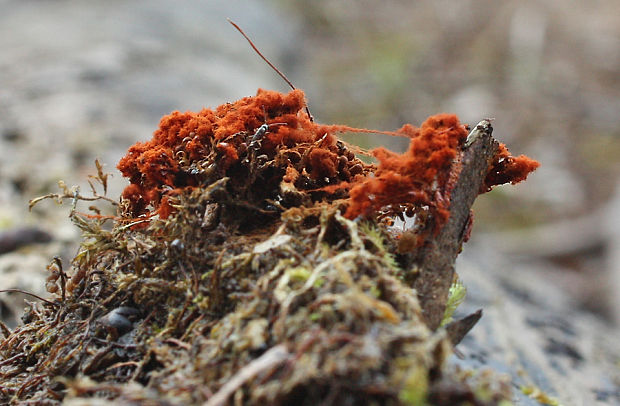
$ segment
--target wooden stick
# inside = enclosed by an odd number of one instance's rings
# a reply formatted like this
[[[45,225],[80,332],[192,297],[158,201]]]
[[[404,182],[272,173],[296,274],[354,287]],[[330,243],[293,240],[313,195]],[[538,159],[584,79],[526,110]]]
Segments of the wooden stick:
[[[454,276],[454,264],[457,256],[461,250],[464,236],[471,208],[487,175],[489,167],[496,154],[499,144],[492,136],[492,127],[489,120],[483,120],[472,130],[467,139],[466,145],[460,157],[460,164],[461,168],[454,188],[450,194],[450,217],[436,237],[430,239],[427,245],[422,249],[419,266],[420,273],[414,283],[422,307],[423,315],[428,326],[434,331],[438,328],[442,320],[445,310],[450,286]]]

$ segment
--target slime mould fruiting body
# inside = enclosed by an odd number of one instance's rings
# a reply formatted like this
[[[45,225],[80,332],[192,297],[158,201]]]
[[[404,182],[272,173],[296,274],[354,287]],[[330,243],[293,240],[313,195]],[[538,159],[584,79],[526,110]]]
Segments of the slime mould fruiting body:
[[[354,131],[374,132],[341,125],[323,125],[314,123],[304,110],[306,103],[302,90],[293,90],[287,94],[259,89],[257,95],[198,112],[175,112],[163,118],[151,141],[134,144],[117,166],[130,181],[122,196],[128,203],[128,214],[135,217],[146,214],[157,214],[166,219],[174,209],[174,197],[186,190],[211,184],[218,179],[227,179],[226,189],[229,206],[242,205],[254,214],[277,216],[279,212],[295,206],[307,206],[321,200],[340,201],[345,217],[351,219],[380,212],[387,215],[418,214],[418,219],[432,219],[432,228],[445,222],[449,214],[451,168],[458,153],[464,146],[467,136],[467,129],[454,114],[441,114],[430,117],[418,128],[408,124],[390,134],[410,138],[410,146],[404,154],[398,154],[381,147],[367,152],[376,158],[377,164],[367,164],[354,156],[362,149],[349,146],[336,137],[337,132]],[[539,164],[525,156],[513,157],[502,144],[490,169],[482,193],[497,184],[522,181]]]

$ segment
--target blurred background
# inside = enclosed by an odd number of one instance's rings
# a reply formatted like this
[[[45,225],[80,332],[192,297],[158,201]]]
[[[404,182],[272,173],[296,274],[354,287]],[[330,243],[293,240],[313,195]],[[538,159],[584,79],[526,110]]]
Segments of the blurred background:
[[[620,49],[620,1],[518,1],[475,0],[414,2],[259,0],[248,2],[223,0],[174,2],[161,0],[109,1],[47,0],[0,0],[0,206],[0,289],[17,288],[44,295],[45,266],[58,254],[67,268],[76,251],[80,232],[66,219],[70,208],[46,200],[28,212],[28,199],[58,190],[57,180],[89,190],[85,179],[96,172],[93,162],[98,157],[112,175],[108,195],[116,198],[126,183],[114,166],[132,143],[149,140],[161,117],[174,110],[195,111],[254,94],[259,87],[288,92],[286,84],[259,58],[225,18],[236,20],[261,50],[305,93],[316,121],[385,130],[399,129],[405,122],[420,125],[428,115],[450,111],[472,126],[484,118],[494,118],[494,135],[516,154],[527,154],[543,164],[523,185],[499,187],[476,201],[474,234],[456,266],[470,292],[463,311],[484,307],[485,317],[463,344],[467,366],[490,365],[513,376],[515,389],[530,383],[579,404],[620,403],[620,360],[615,325],[620,324]],[[4,293],[0,295],[0,318],[14,327],[28,297]],[[347,135],[349,141],[368,147],[381,144],[402,152],[407,146],[391,137]]]
[[[495,136],[517,154],[525,153],[543,164],[523,185],[499,187],[476,202],[474,238],[465,250],[468,255],[496,255],[508,262],[540,269],[544,282],[557,286],[581,307],[609,321],[620,320],[618,293],[620,289],[620,189],[618,183],[620,144],[620,3],[614,0],[555,2],[528,0],[521,1],[345,2],[333,0],[311,1],[188,1],[174,3],[161,0],[88,2],[73,0],[0,0],[0,200],[0,233],[28,242],[48,240],[40,235],[13,236],[25,227],[35,227],[49,234],[51,241],[36,245],[8,244],[0,256],[2,285],[41,293],[43,273],[52,256],[61,253],[66,263],[74,254],[79,235],[67,220],[68,207],[57,208],[51,201],[41,203],[29,214],[28,199],[57,190],[58,179],[87,188],[86,176],[95,172],[93,161],[97,157],[113,175],[109,195],[115,198],[126,183],[114,167],[131,143],[149,139],[161,116],[175,110],[198,110],[254,94],[259,87],[287,91],[287,85],[254,53],[243,38],[227,23],[226,16],[236,21],[262,51],[305,93],[316,121],[392,131],[408,122],[418,126],[427,116],[440,112],[455,112],[463,122],[474,125],[483,118],[494,118]],[[401,151],[407,146],[390,137],[349,135],[347,140],[367,146],[382,144]],[[10,319],[15,311],[3,295],[0,315]]]

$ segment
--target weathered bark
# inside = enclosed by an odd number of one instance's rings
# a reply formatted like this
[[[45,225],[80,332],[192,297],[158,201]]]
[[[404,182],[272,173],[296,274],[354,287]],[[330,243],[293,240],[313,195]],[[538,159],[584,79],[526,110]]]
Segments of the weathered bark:
[[[460,168],[455,186],[451,192],[449,205],[450,217],[436,237],[431,239],[422,250],[420,257],[420,274],[414,283],[414,287],[418,293],[427,325],[434,330],[439,327],[444,314],[450,286],[454,275],[454,263],[461,249],[470,213],[471,207],[479,193],[499,144],[492,136],[492,127],[489,120],[482,120],[473,130],[468,137],[464,150],[454,164],[456,169]]]

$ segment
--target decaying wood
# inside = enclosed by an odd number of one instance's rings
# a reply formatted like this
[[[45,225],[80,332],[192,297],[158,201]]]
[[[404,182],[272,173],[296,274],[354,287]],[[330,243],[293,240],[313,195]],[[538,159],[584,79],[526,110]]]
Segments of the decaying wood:
[[[461,249],[472,205],[479,193],[488,171],[489,166],[497,151],[499,144],[492,136],[492,127],[489,120],[482,120],[473,130],[468,137],[465,149],[455,163],[456,168],[461,167],[456,184],[450,194],[450,217],[436,237],[431,239],[421,252],[419,268],[420,274],[413,286],[418,293],[427,325],[433,330],[439,327],[444,314],[450,286],[454,276],[454,263]]]

